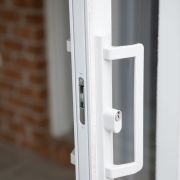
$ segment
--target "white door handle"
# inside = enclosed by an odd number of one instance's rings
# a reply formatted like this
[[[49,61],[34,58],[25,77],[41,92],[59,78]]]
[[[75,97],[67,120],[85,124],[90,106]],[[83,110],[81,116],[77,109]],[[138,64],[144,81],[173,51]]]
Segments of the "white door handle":
[[[142,168],[143,164],[143,91],[144,61],[144,48],[142,44],[137,44],[133,45],[116,47],[111,46],[111,47],[104,48],[103,52],[103,56],[105,60],[116,60],[126,58],[130,58],[134,57],[135,59],[134,72],[134,158],[134,162],[120,165],[108,164],[105,165],[105,171],[106,177],[111,178],[115,178],[124,176],[136,173],[137,172]]]

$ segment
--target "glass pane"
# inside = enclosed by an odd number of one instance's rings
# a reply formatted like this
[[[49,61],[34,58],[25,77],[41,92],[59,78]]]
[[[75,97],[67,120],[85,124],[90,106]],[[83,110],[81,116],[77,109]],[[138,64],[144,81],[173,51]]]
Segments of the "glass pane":
[[[144,165],[142,170],[135,175],[119,178],[121,180],[155,180],[155,141],[156,119],[156,85],[157,63],[157,37],[158,29],[157,31],[158,23],[158,1],[154,0],[146,0],[148,1],[140,0],[112,0],[112,19],[113,41],[113,45],[116,46],[129,45],[137,43],[142,43],[145,47],[144,82]],[[114,163],[117,164],[129,163],[134,161],[134,124],[133,113],[134,106],[133,106],[134,76],[134,62],[132,58],[119,61],[113,62],[113,107],[122,111],[123,115],[123,126],[120,133],[114,135]]]

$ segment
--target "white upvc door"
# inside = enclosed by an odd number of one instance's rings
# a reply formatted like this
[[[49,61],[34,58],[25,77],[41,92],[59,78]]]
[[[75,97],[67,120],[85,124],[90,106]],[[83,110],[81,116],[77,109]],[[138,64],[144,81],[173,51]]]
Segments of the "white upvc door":
[[[144,83],[144,49],[142,44],[129,44],[126,46],[112,46],[112,13],[111,0],[69,0],[70,24],[71,37],[67,42],[67,49],[71,52],[73,93],[74,121],[74,130],[75,148],[71,155],[71,160],[76,168],[76,180],[107,180],[131,175],[140,171],[143,166],[143,160],[144,152],[148,151],[143,149],[143,136],[144,106],[143,108]],[[156,158],[157,162],[156,167],[156,180],[179,180],[179,135],[180,131],[179,126],[180,110],[180,50],[180,36],[180,2],[177,0],[160,0],[159,9],[159,42],[158,46],[159,52],[158,58],[157,111],[157,131]],[[113,147],[113,133],[119,133],[123,128],[123,111],[120,109],[114,109],[112,105],[113,90],[112,83],[113,79],[112,72],[112,61],[116,60],[120,61],[128,58],[134,58],[133,74],[134,76],[133,84],[134,88],[133,93],[133,112],[128,112],[133,114],[133,140],[134,138],[133,153],[134,159],[132,162],[116,165],[114,164]],[[143,179],[154,180],[148,177],[139,175],[139,180]],[[150,86],[148,92],[152,91]],[[132,4],[136,7],[136,2]],[[130,179],[134,179],[132,175]],[[135,179],[138,179],[137,175]]]
[[[71,45],[67,48],[71,51],[72,64],[73,86],[74,108],[74,121],[75,143],[75,149],[72,153],[71,157],[76,167],[76,179],[80,180],[89,179],[99,179],[103,180],[112,179],[133,174],[139,171],[143,165],[143,85],[144,51],[143,44],[137,44],[126,46],[112,47],[112,40],[111,5],[111,0],[98,0],[94,1],[74,0],[69,0],[70,14],[70,19],[71,35],[70,42],[66,42]],[[122,127],[122,116],[123,112],[120,110],[112,108],[112,61],[127,58],[134,58],[134,141],[134,161],[126,164],[116,165],[113,162],[113,133],[119,133]]]

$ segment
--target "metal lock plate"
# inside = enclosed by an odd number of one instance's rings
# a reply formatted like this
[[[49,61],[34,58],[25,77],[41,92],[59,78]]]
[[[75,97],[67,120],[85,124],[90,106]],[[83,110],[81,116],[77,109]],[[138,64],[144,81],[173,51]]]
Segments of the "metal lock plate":
[[[81,124],[83,124],[84,126],[85,122],[85,108],[84,93],[84,82],[83,78],[80,77],[79,80],[79,106],[80,120]]]

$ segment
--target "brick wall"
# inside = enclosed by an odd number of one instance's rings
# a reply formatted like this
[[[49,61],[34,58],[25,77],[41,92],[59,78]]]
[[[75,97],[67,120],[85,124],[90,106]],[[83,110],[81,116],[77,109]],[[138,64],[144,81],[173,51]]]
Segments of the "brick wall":
[[[72,149],[72,144],[64,140],[55,140],[50,137],[49,128],[48,103],[47,80],[47,62],[44,45],[45,41],[44,32],[44,17],[43,0],[0,0],[0,53],[1,57],[0,66],[0,138],[20,146],[25,147],[40,152],[46,156],[57,160],[64,163],[69,164],[69,154]]]

